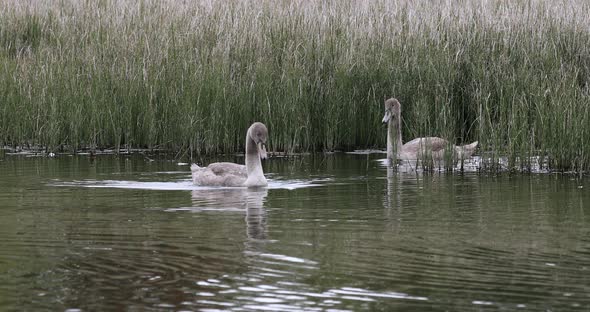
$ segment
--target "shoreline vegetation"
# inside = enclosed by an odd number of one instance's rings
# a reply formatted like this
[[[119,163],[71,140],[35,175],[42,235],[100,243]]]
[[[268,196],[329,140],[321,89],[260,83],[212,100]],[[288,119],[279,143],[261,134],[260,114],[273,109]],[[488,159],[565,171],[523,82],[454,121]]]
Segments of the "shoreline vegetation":
[[[254,121],[263,121],[270,129],[269,149],[288,153],[385,147],[386,131],[380,123],[385,98],[397,97],[404,107],[403,137],[439,136],[459,144],[479,141],[479,152],[490,156],[488,168],[505,156],[511,167],[520,159],[539,157],[553,170],[581,171],[590,170],[590,18],[590,3],[584,0],[474,1],[342,1],[200,0],[196,1],[150,0],[131,1],[115,0],[82,1],[72,0],[5,0],[0,3],[0,146],[43,146],[51,151],[61,149],[162,149],[200,154],[229,153],[243,150],[243,131]],[[518,166],[531,166],[525,161]]]

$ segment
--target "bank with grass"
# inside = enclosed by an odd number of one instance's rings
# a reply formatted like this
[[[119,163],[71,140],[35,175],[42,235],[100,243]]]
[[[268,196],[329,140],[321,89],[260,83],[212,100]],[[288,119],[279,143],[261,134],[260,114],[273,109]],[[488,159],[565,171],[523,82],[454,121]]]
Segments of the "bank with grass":
[[[252,121],[264,121],[270,130],[269,149],[288,152],[385,147],[385,130],[380,124],[384,99],[395,95],[403,105],[403,137],[440,136],[461,143],[479,140],[480,150],[492,159],[505,155],[512,161],[541,155],[555,169],[586,171],[590,166],[590,20],[584,12],[590,11],[587,1],[459,1],[436,1],[428,3],[409,1],[231,1],[91,1],[7,0],[0,2],[0,144],[45,146],[49,149],[110,148],[153,148],[204,153],[224,153],[243,149],[245,130]]]

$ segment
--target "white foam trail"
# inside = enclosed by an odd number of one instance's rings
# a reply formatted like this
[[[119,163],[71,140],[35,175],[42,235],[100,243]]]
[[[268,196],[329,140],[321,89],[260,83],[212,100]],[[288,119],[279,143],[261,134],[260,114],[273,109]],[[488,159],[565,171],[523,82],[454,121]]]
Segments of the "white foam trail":
[[[183,180],[164,182],[152,182],[121,180],[92,180],[56,181],[50,182],[48,186],[73,187],[98,188],[140,189],[147,190],[189,190],[193,191],[198,190],[213,190],[236,189],[245,189],[245,187],[217,187],[199,186],[193,185],[192,180]],[[326,179],[315,179],[313,180],[270,180],[267,189],[282,189],[293,190],[303,188],[322,186],[321,182],[326,182]]]

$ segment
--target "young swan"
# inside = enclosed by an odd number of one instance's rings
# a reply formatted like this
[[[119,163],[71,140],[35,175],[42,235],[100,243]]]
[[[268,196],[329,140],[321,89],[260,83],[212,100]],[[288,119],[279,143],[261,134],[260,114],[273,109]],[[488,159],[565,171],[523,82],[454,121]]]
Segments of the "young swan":
[[[445,148],[453,148],[451,157],[455,160],[468,158],[473,154],[478,144],[477,140],[469,145],[457,146],[450,144],[447,140],[437,137],[426,137],[413,139],[405,144],[402,143],[401,118],[401,105],[398,100],[393,97],[385,101],[385,113],[382,122],[388,126],[387,135],[387,158],[391,164],[397,159],[404,160],[413,160],[422,159],[424,154],[430,154],[434,160],[443,160],[445,156]]]
[[[266,143],[268,135],[268,131],[265,125],[259,122],[255,122],[249,128],[246,135],[246,142],[245,165],[226,162],[213,163],[206,167],[200,167],[194,163],[191,166],[193,184],[201,186],[252,187],[263,187],[268,185],[262,169],[261,160],[267,158],[266,147]]]

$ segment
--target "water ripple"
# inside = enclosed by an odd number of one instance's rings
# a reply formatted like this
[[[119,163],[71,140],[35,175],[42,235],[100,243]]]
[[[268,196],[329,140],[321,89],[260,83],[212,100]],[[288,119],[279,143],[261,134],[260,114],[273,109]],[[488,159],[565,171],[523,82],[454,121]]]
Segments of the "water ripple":
[[[588,192],[578,187],[587,182],[560,175],[405,174],[391,172],[365,156],[342,155],[310,159],[306,162],[276,161],[270,188],[253,190],[242,188],[202,188],[191,185],[187,172],[176,171],[176,162],[171,165],[116,159],[111,163],[80,164],[60,159],[40,160],[30,165],[2,162],[0,237],[0,310],[35,310],[228,311],[260,310],[309,311],[433,310],[467,311],[478,310],[587,310],[590,305],[589,287],[590,231]]]

